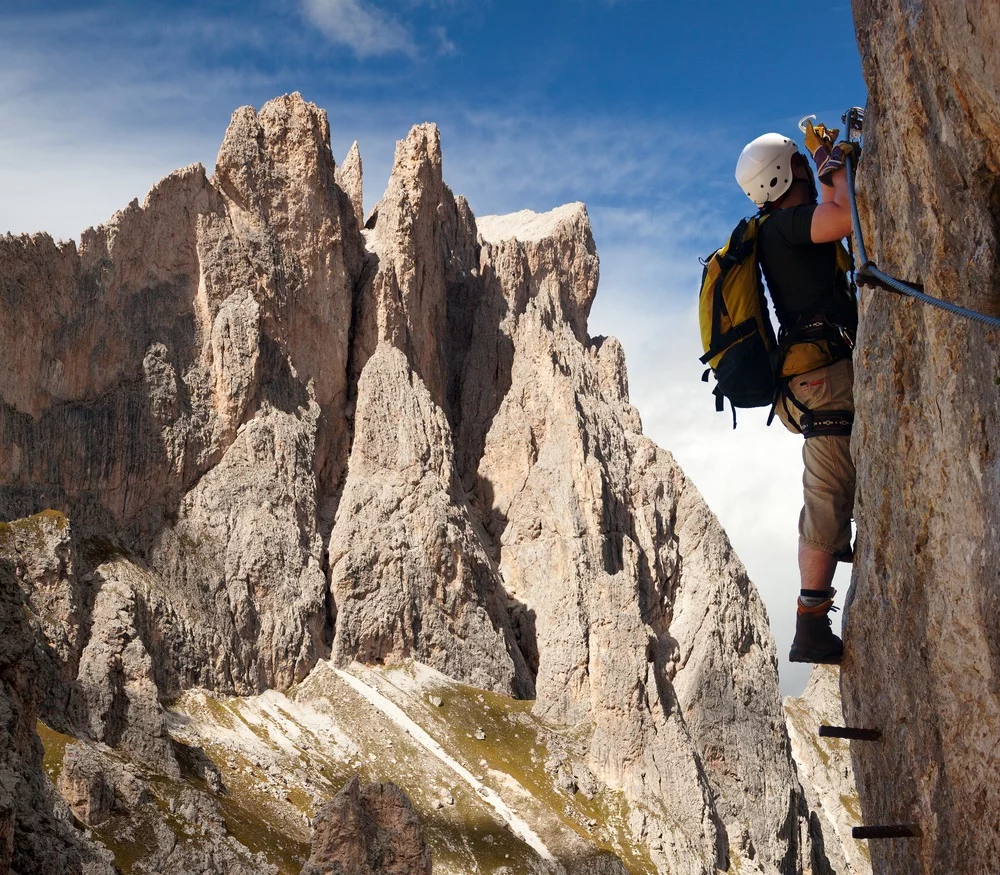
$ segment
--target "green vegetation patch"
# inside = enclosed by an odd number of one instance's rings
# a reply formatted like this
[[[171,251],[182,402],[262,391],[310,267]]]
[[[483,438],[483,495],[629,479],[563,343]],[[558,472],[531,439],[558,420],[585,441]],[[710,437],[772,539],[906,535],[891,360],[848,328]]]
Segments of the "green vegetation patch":
[[[308,817],[312,818],[315,814],[312,799],[306,792],[297,787],[292,787],[288,792],[285,799]]]
[[[532,799],[511,799],[502,786],[494,788],[530,823],[536,818],[519,809],[533,806],[548,808],[563,825],[600,849],[618,856],[632,875],[655,874],[657,870],[644,846],[637,848],[627,827],[631,808],[623,793],[604,788],[590,800],[581,791],[571,795],[556,787],[556,776],[544,768],[552,755],[544,735],[557,734],[572,747],[580,746],[586,740],[577,727],[563,733],[541,725],[531,713],[534,703],[456,683],[424,690],[420,698],[420,708],[406,708],[411,716],[474,774],[481,777],[490,769],[512,776]],[[483,846],[484,839],[479,833],[488,827],[474,818],[481,816],[495,825],[493,818],[484,812],[472,815],[474,822],[467,824],[477,857],[482,853],[497,865],[507,865],[519,872],[512,853],[509,859],[492,852],[500,844]],[[600,826],[592,831],[584,824],[594,820]],[[439,697],[444,704],[438,708],[429,699]],[[515,846],[526,849],[519,839],[514,838]],[[486,736],[478,740],[477,732]]]
[[[203,699],[203,703],[211,718],[220,725],[228,729],[235,730],[237,713],[226,704],[212,696],[206,695]]]
[[[138,865],[156,852],[159,846],[155,827],[156,811],[141,808],[131,816],[114,816],[93,829],[94,836],[114,854],[116,868],[126,875],[131,875]],[[168,827],[177,832],[173,825],[168,822]]]
[[[137,864],[151,855],[158,848],[152,813],[141,809],[128,816],[114,815],[97,826],[89,826],[96,838],[114,854],[116,867],[127,875],[132,872]],[[55,786],[61,774],[67,747],[78,742],[76,738],[53,729],[43,722],[37,721],[36,729],[43,745],[43,769]]]
[[[431,812],[421,811],[420,817],[432,855],[435,870],[467,873],[478,872],[490,875],[505,865],[513,872],[531,872],[537,857],[531,848],[500,823],[482,801],[466,798],[457,787],[454,794],[456,806]],[[470,853],[477,868],[470,870]]]
[[[171,709],[181,714],[187,713],[204,720],[206,724],[197,741],[184,742],[174,737],[174,745],[183,776],[189,784],[210,795],[219,807],[227,832],[254,855],[260,853],[284,875],[298,875],[310,851],[310,833],[304,822],[292,827],[287,806],[292,805],[298,814],[312,815],[312,798],[299,787],[287,787],[283,801],[270,795],[267,777],[243,753],[210,741],[212,723],[238,732],[244,726],[272,748],[277,747],[266,726],[251,721],[241,713],[239,698],[220,699],[206,693],[196,699],[186,697],[171,704]],[[215,794],[205,781],[205,768],[210,763],[219,771],[225,790]],[[348,775],[338,775],[325,764],[310,760],[316,771],[339,786],[347,780]]]
[[[10,558],[14,551],[15,547],[15,533],[10,523],[4,522],[0,522],[0,551],[5,557]]]
[[[39,720],[36,724],[36,730],[43,744],[43,769],[51,781],[56,784],[62,771],[66,748],[77,741],[74,737],[58,732]]]
[[[310,851],[310,843],[299,839],[275,827],[281,820],[280,816],[272,809],[254,776],[237,771],[230,771],[223,776],[228,793],[214,796],[221,809],[227,832],[254,854],[261,853],[284,875],[298,875]]]
[[[736,848],[730,846],[729,851],[729,866],[728,870],[729,875],[739,875],[742,871],[742,858]]]
[[[41,549],[44,545],[47,531],[55,530],[62,531],[69,527],[69,519],[59,511],[48,509],[28,517],[10,522],[0,522],[0,551],[10,557],[15,553],[18,535],[29,540],[29,547],[33,549]]]
[[[242,714],[238,708],[228,708],[229,712],[232,714],[252,732],[259,738],[269,746],[275,746],[276,742],[271,736],[267,727],[249,720]]]
[[[109,538],[101,536],[95,536],[84,539],[81,543],[79,550],[82,557],[86,562],[96,567],[104,563],[127,557],[127,552],[116,542]]]
[[[853,823],[858,824],[862,823],[862,815],[860,807],[860,801],[857,792],[850,794],[841,794],[839,798],[843,807],[847,812],[851,818]]]

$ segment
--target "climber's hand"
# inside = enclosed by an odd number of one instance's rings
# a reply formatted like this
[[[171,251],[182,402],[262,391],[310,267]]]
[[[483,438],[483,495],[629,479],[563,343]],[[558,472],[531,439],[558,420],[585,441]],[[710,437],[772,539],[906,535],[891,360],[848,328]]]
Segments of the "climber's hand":
[[[856,144],[848,141],[844,141],[834,145],[823,162],[817,164],[817,175],[823,185],[831,185],[831,178],[834,172],[845,167],[848,156],[854,156],[856,161],[860,153],[860,147]]]
[[[836,129],[828,129],[822,124],[813,125],[811,120],[805,120],[805,145],[818,169],[829,156],[834,146],[836,137],[840,131]]]

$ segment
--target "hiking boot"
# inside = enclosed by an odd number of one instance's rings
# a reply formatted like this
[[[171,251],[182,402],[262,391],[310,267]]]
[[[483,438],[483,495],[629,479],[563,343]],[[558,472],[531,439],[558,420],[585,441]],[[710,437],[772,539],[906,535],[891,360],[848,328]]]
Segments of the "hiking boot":
[[[833,604],[833,599],[831,598],[814,607],[805,607],[799,602],[797,612],[796,631],[789,655],[789,661],[794,662],[821,664],[840,664],[844,647],[842,640],[832,632],[829,612],[839,610]]]

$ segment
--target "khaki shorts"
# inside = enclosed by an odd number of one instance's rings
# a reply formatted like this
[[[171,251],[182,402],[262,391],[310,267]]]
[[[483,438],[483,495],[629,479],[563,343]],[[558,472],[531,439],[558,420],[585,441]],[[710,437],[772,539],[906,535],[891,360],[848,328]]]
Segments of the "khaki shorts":
[[[803,452],[804,473],[803,478],[804,503],[799,522],[800,543],[833,555],[843,552],[850,548],[856,473],[850,450],[850,436],[815,436],[804,441]],[[788,385],[795,398],[808,409],[816,411],[829,410],[854,411],[853,392],[853,365],[850,359],[845,359],[791,378]],[[801,413],[790,401],[786,404],[779,398],[776,413],[790,431],[799,433],[790,420],[797,423]]]

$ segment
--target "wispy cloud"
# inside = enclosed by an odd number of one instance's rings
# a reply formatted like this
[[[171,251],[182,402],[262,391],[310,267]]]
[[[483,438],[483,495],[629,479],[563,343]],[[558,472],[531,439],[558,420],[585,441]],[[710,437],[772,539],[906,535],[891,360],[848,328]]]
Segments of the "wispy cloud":
[[[365,0],[303,0],[302,6],[305,16],[332,42],[348,47],[360,58],[401,54],[412,57],[417,56],[417,45],[409,28],[399,19],[375,5]]]
[[[448,37],[446,28],[442,26],[433,27],[431,31],[438,41],[438,53],[441,55],[453,55],[457,53],[457,46]]]

